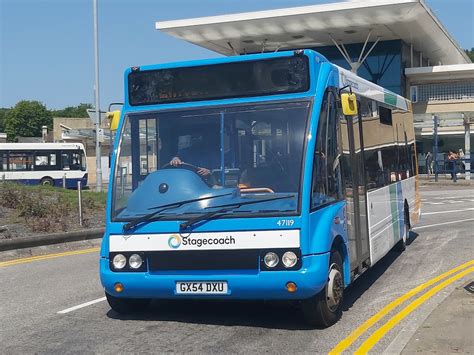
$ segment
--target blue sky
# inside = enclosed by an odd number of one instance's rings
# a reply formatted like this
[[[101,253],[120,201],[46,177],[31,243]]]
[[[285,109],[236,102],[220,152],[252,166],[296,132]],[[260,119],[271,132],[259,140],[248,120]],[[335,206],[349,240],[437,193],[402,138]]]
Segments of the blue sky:
[[[94,81],[92,0],[0,0],[0,107],[11,107],[20,99],[40,100],[50,108],[56,109],[85,102],[93,103],[93,89]],[[123,0],[99,0],[100,89],[102,110],[111,102],[123,101],[123,70],[131,66],[200,58],[213,57],[217,54],[168,36],[155,30],[154,25],[156,21],[215,15],[332,2],[336,0]],[[474,0],[425,0],[463,49],[474,47]]]

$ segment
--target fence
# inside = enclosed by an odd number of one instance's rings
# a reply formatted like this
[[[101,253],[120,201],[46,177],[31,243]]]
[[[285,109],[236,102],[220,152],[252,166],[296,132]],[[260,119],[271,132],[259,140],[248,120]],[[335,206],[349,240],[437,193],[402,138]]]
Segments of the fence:
[[[466,174],[466,163],[470,162],[470,167],[469,172],[474,174],[474,163],[473,159],[469,159],[463,158],[464,159],[449,160],[445,159],[439,160],[434,160],[431,169],[431,173],[428,169],[428,167],[426,167],[428,175],[433,174],[435,177],[435,181],[438,181],[439,175],[444,174],[446,175],[449,174],[454,182],[456,182],[458,178],[458,174]]]

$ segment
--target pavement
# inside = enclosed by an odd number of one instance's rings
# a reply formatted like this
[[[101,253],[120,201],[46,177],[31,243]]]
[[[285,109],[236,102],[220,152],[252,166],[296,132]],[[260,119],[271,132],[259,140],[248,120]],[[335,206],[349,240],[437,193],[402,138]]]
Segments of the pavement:
[[[89,229],[85,230],[43,234],[28,236],[17,237],[9,239],[0,239],[0,251],[12,250],[30,248],[38,246],[44,246],[54,244],[67,243],[85,240],[102,238],[104,232],[104,228],[99,228],[97,229]]]
[[[98,273],[98,240],[61,244],[0,253],[0,335],[1,353],[9,354],[26,353],[64,353],[183,352],[204,353],[297,352],[328,353],[345,341],[350,344],[342,350],[348,354],[357,351],[368,344],[371,353],[440,353],[473,352],[473,297],[462,287],[474,280],[473,266],[465,265],[474,259],[474,188],[463,186],[427,186],[420,187],[424,214],[412,234],[406,251],[400,254],[391,252],[373,267],[361,276],[346,290],[343,318],[329,329],[311,329],[303,324],[299,308],[287,303],[190,301],[154,301],[148,312],[121,316],[110,310],[104,299]]]
[[[467,180],[463,176],[459,176],[456,181],[452,180],[450,174],[439,174],[438,181],[435,181],[435,176],[432,174],[428,176],[427,174],[418,174],[419,178],[422,184],[428,185],[439,186],[453,186],[457,185],[468,186],[474,187],[474,174],[471,175],[471,179]]]
[[[448,354],[457,353],[470,354],[474,353],[474,294],[464,288],[469,284],[466,284],[455,288],[447,298],[433,311],[416,331],[403,349],[402,354],[425,353],[435,353]]]

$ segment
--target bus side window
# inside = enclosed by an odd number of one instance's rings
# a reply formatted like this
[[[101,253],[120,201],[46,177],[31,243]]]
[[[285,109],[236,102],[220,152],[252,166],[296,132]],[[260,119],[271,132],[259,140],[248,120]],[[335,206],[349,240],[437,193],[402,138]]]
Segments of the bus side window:
[[[61,164],[62,170],[70,170],[70,166],[69,155],[68,153],[62,153],[61,156]]]
[[[7,169],[6,162],[7,164],[7,157],[5,152],[0,151],[0,171],[6,171]]]
[[[339,199],[340,195],[340,172],[339,159],[337,145],[337,108],[334,94],[328,90],[325,96],[322,106],[319,119],[314,156],[311,207],[315,208]]]
[[[56,153],[45,151],[36,151],[35,155],[34,164],[35,170],[56,170]]]
[[[26,171],[33,170],[33,156],[32,152],[23,152],[19,151],[17,152],[10,152],[9,157],[9,165],[8,170],[13,171]]]
[[[81,168],[81,154],[79,153],[74,152],[70,154],[71,160],[70,170],[80,170]]]

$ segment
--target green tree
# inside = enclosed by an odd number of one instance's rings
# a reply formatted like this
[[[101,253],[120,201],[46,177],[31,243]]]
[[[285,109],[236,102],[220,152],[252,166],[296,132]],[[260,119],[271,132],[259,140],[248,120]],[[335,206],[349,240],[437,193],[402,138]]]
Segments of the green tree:
[[[77,106],[70,106],[65,108],[61,110],[55,110],[51,111],[54,118],[55,117],[64,117],[81,118],[85,118],[89,117],[86,110],[92,108],[91,104],[82,103]]]
[[[474,63],[474,46],[473,48],[469,49],[471,50],[465,49],[466,54],[467,54],[471,61],[472,62]]]
[[[9,109],[7,108],[0,108],[0,132],[4,132],[5,126],[5,119],[6,113],[7,113]]]
[[[37,137],[41,136],[42,130],[42,126],[46,125],[50,129],[52,128],[53,120],[51,112],[40,102],[36,101],[30,101],[22,100],[6,113],[5,120],[5,131],[7,134],[8,141],[12,142],[16,142],[19,136],[28,137]]]

